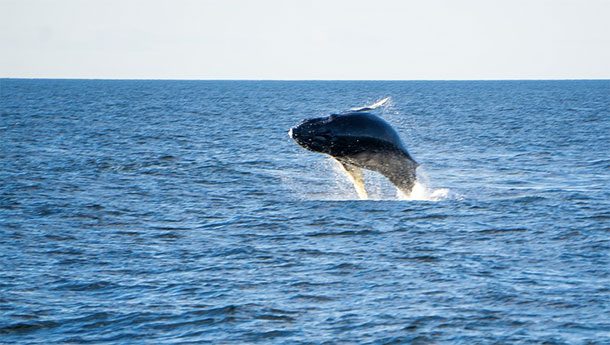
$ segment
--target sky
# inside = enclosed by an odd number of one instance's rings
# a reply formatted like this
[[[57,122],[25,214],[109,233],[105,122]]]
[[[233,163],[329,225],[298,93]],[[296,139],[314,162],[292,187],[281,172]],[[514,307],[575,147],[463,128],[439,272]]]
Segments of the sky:
[[[482,79],[610,79],[610,0],[368,0],[82,0],[0,0],[0,78],[71,78],[170,79],[391,80]]]

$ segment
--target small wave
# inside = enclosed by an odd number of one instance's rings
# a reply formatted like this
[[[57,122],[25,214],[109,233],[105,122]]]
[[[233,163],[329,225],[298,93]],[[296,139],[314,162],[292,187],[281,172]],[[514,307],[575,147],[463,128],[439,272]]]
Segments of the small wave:
[[[335,298],[327,296],[321,295],[300,294],[298,294],[294,296],[290,299],[303,301],[322,302],[329,302],[334,300]]]
[[[505,234],[519,232],[527,232],[528,230],[527,228],[517,227],[513,228],[495,228],[485,229],[478,231],[479,233],[486,234]]]
[[[257,332],[251,333],[245,338],[250,341],[259,342],[264,341],[268,341],[275,338],[279,338],[288,337],[294,335],[296,331],[290,330],[277,330],[273,329],[275,330]]]
[[[368,230],[369,229],[365,230],[348,230],[336,232],[331,232],[333,231],[327,232],[317,232],[306,235],[306,236],[311,237],[325,237],[348,236],[356,236],[375,235],[379,233],[378,231]]]

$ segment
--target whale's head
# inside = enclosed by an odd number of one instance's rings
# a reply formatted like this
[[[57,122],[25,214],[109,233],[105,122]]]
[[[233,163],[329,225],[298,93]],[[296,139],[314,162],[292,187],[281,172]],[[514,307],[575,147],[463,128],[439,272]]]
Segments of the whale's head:
[[[337,115],[333,114],[327,117],[314,118],[305,120],[289,130],[289,136],[301,146],[311,151],[328,154],[337,157],[347,156],[365,151],[389,149],[402,149],[402,144],[398,135],[390,125],[379,117],[369,113],[358,112]]]
[[[337,134],[333,125],[334,117],[336,115],[332,115],[327,117],[316,118],[305,120],[289,130],[289,136],[301,146],[309,150],[322,153],[331,154],[332,148],[336,143],[336,138]]]

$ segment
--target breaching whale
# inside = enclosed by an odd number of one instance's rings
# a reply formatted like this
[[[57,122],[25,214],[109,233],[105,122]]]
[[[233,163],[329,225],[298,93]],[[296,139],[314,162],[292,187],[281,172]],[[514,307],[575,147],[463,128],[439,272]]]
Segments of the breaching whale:
[[[386,98],[374,104],[360,108],[354,108],[339,114],[305,120],[289,130],[289,136],[301,146],[311,151],[329,155],[340,163],[352,181],[360,199],[368,198],[364,183],[362,168],[378,172],[385,176],[405,195],[410,195],[416,179],[416,169],[418,164],[410,155],[403,144],[397,132],[384,120],[371,112],[386,103],[390,98]]]

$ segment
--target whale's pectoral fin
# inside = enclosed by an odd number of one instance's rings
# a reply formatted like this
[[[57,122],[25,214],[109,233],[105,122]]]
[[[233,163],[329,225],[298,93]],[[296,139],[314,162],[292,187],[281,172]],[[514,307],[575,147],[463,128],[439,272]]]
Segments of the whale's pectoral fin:
[[[345,171],[352,182],[360,199],[364,200],[368,198],[368,195],[365,188],[364,179],[362,169],[351,164],[343,162],[339,162]]]

